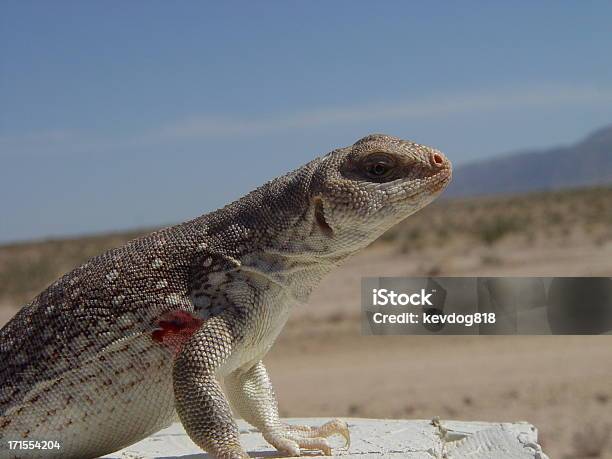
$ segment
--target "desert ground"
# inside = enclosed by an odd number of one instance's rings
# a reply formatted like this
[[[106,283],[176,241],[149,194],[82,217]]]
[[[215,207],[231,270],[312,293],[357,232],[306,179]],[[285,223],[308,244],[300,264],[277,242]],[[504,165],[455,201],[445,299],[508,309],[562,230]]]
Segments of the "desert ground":
[[[360,330],[360,279],[365,276],[612,276],[612,188],[607,187],[513,196],[440,201],[405,221],[329,276],[306,304],[298,307],[265,361],[277,390],[282,416],[347,416],[420,419],[432,418],[493,421],[530,421],[538,427],[542,446],[552,459],[612,458],[612,336],[362,336]],[[139,234],[139,232],[0,246],[0,325],[6,322],[19,308],[53,280],[82,261]]]

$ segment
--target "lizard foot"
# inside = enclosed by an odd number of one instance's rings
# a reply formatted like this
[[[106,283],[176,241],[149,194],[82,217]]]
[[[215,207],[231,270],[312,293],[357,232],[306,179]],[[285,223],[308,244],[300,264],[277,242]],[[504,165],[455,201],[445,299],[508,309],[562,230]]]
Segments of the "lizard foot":
[[[327,439],[327,437],[334,435],[341,435],[345,440],[345,448],[350,447],[350,436],[347,424],[343,421],[339,419],[335,419],[326,423],[319,427],[315,427],[300,425],[283,424],[281,428],[270,432],[264,433],[264,439],[278,450],[291,456],[301,456],[301,449],[322,451],[324,455],[332,456],[332,448]]]
[[[250,459],[250,456],[239,447],[235,449],[231,449],[224,451],[217,452],[213,455],[215,459]]]
[[[214,459],[250,459],[250,457],[246,451],[242,448],[240,444],[236,442],[226,443],[221,439],[217,439],[217,441],[213,441],[198,445],[203,449]]]

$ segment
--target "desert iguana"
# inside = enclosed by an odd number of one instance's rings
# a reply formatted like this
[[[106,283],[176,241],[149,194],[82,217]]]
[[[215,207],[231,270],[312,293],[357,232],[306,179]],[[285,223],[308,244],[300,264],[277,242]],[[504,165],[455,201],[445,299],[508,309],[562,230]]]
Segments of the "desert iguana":
[[[340,433],[348,442],[348,428],[342,420],[333,420],[318,428],[285,424],[280,420],[274,391],[262,360],[284,325],[293,306],[305,302],[312,290],[328,272],[349,256],[368,245],[389,228],[435,199],[451,180],[451,165],[444,155],[435,149],[377,133],[316,159],[290,173],[273,180],[223,208],[190,221],[149,234],[100,255],[60,278],[28,304],[0,331],[0,457],[39,457],[90,458],[119,450],[169,425],[177,415],[192,440],[215,458],[247,458],[231,409],[261,431],[266,440],[283,453],[296,456],[304,449],[332,453],[326,437]]]

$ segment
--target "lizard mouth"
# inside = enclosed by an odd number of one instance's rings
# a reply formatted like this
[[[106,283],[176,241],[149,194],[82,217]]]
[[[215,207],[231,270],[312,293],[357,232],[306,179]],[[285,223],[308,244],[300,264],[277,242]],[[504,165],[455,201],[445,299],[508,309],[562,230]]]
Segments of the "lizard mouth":
[[[439,192],[443,191],[450,182],[452,178],[452,171],[450,168],[441,171],[431,178],[436,180],[434,180],[432,186],[432,191]]]
[[[452,176],[452,172],[450,168],[445,168],[432,175],[422,178],[416,180],[417,185],[406,189],[405,186],[406,181],[391,182],[387,183],[383,188],[391,192],[394,196],[391,202],[396,202],[415,198],[427,194],[437,195],[443,191],[451,181]],[[411,182],[415,182],[415,179],[411,179]]]

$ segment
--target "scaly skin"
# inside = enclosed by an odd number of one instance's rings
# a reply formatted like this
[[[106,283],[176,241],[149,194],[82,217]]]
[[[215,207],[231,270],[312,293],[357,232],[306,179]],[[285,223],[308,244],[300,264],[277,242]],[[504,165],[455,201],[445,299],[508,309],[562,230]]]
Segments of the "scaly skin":
[[[42,457],[87,458],[114,452],[167,426],[178,415],[191,439],[215,458],[246,458],[230,408],[260,430],[268,442],[286,454],[299,455],[302,448],[332,453],[326,437],[339,433],[348,440],[348,429],[343,421],[334,420],[318,428],[285,425],[279,418],[275,395],[262,360],[284,325],[293,306],[306,301],[311,291],[330,270],[381,235],[384,231],[432,201],[449,183],[452,171],[448,160],[437,150],[385,135],[371,135],[348,147],[338,149],[268,183],[228,206],[183,224],[163,229],[100,255],[62,277],[28,304],[0,331],[0,457]],[[9,440],[57,440],[61,450],[8,450]]]

